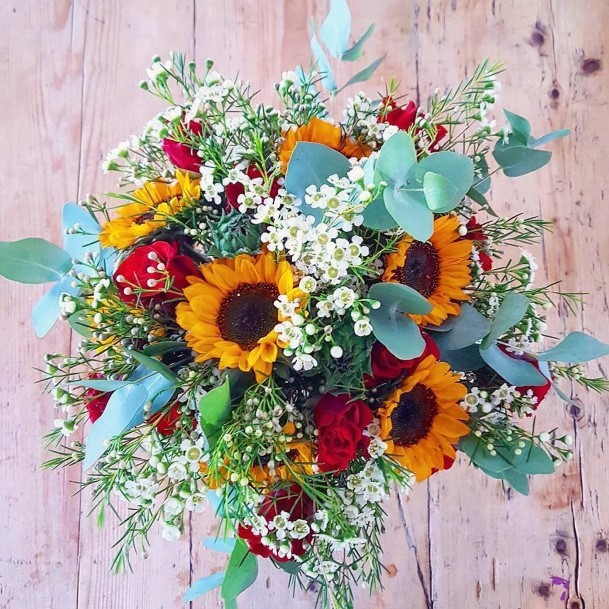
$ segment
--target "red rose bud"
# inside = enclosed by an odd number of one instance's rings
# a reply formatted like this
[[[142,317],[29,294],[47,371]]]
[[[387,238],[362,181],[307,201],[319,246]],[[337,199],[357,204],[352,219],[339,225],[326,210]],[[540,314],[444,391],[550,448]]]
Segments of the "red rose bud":
[[[412,370],[424,359],[431,354],[437,359],[439,359],[439,349],[433,340],[427,333],[421,332],[422,337],[425,341],[425,347],[422,354],[416,358],[408,360],[401,360],[395,356],[380,342],[376,342],[373,346],[371,354],[371,361],[372,377],[368,376],[365,379],[367,387],[371,387],[385,381],[395,379],[405,372]]]
[[[100,393],[99,391],[89,388],[85,394],[85,406],[88,412],[90,420],[93,424],[101,417],[106,407],[111,396],[111,392],[105,393]]]
[[[176,428],[176,424],[180,420],[181,412],[180,408],[181,404],[180,403],[176,403],[167,411],[160,412],[155,414],[150,418],[149,423],[154,425],[157,432],[164,436],[169,436],[173,434]]]
[[[238,197],[246,192],[243,184],[239,182],[230,183],[225,186],[225,194],[226,198],[225,203],[225,210],[237,209],[239,206]],[[263,176],[256,166],[250,165],[245,173],[251,179],[262,178]],[[274,198],[278,193],[280,188],[277,180],[275,178],[271,185],[269,196]]]
[[[162,148],[169,158],[175,167],[187,171],[198,173],[203,162],[195,150],[183,143],[169,138],[162,139]],[[200,136],[202,132],[201,124],[193,121],[188,122],[188,130],[196,136]]]
[[[393,99],[385,100],[385,106],[394,108],[386,114],[383,121],[400,129],[406,131],[415,124],[417,113],[417,106],[411,99],[405,107],[397,107]]]
[[[83,401],[87,410],[92,423],[99,419],[104,412],[112,392],[103,392],[89,387],[83,394]],[[91,380],[105,380],[105,377],[99,373],[88,373],[87,378]]]
[[[318,431],[318,455],[317,459],[319,468],[323,472],[345,470],[353,459],[357,457],[358,451],[367,449],[369,442],[369,438],[363,435],[363,431],[373,420],[373,413],[362,400],[350,401],[350,396],[325,394],[320,400],[315,408],[314,417],[315,425]]]
[[[180,296],[183,289],[189,285],[187,278],[191,276],[199,276],[199,272],[193,260],[187,256],[179,254],[178,244],[174,242],[157,241],[150,245],[137,247],[119,266],[114,275],[114,280],[118,288],[121,299],[128,304],[134,304],[138,302],[145,305],[153,301],[174,299]]]
[[[306,495],[298,484],[293,483],[289,486],[271,490],[260,505],[257,512],[265,521],[269,522],[282,512],[289,513],[289,521],[303,520],[310,524],[314,520],[315,507],[313,501]],[[250,526],[243,524],[238,524],[237,535],[246,542],[250,551],[254,554],[265,558],[272,557],[278,562],[285,562],[291,559],[289,555],[280,555],[262,542],[262,536],[253,532]],[[290,556],[302,556],[311,542],[313,537],[312,531],[302,539],[292,539],[287,541],[290,545]]]
[[[484,232],[481,225],[477,221],[475,216],[471,216],[466,225],[467,232],[464,238],[479,242],[483,245],[487,241],[487,237]],[[485,252],[481,249],[478,249],[479,264],[484,271],[490,271],[493,267],[493,259]]]
[[[406,106],[401,107],[397,107],[396,103],[390,98],[384,98],[383,105],[387,108],[392,108],[382,119],[379,116],[379,121],[394,126],[403,131],[407,131],[414,126],[418,115],[418,110],[416,104],[411,99]],[[437,149],[438,143],[446,136],[447,132],[446,128],[441,125],[436,125],[436,134],[434,139],[429,148],[434,153]],[[416,128],[415,134],[420,132],[422,128]]]

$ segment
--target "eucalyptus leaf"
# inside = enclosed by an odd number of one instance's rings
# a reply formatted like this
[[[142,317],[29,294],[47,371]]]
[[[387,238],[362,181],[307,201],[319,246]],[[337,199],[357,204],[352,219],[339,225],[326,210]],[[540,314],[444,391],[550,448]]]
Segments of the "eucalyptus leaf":
[[[229,553],[233,551],[237,540],[233,537],[221,538],[223,537],[205,537],[202,542],[205,547],[212,550],[225,553]]]
[[[92,328],[88,320],[84,311],[77,311],[71,315],[66,319],[71,328],[81,336],[86,338],[91,337],[92,332]]]
[[[386,54],[373,61],[369,66],[358,72],[347,81],[338,91],[338,92],[342,91],[346,88],[354,84],[367,81],[374,73],[378,68],[385,58]]]
[[[504,174],[509,177],[518,177],[532,172],[544,166],[550,161],[551,153],[547,151],[538,150],[522,146],[517,146],[505,145],[498,141],[493,152],[493,156],[502,169]]]
[[[64,230],[64,248],[73,259],[84,260],[85,252],[100,252],[100,245],[98,240],[98,236],[101,231],[101,227],[94,217],[91,215],[87,209],[73,202],[67,202],[62,209],[62,226]],[[77,231],[72,234],[66,231],[72,230],[75,225],[79,225]],[[88,267],[84,267],[82,269],[84,273]]]
[[[515,292],[508,292],[503,299],[495,316],[491,323],[489,333],[482,343],[482,347],[486,348],[510,329],[520,322],[526,313],[530,305],[530,300],[522,294]]]
[[[375,337],[394,355],[400,359],[406,360],[416,358],[424,352],[425,342],[417,325],[408,317],[391,307],[382,306],[378,309],[372,309],[369,315]]]
[[[68,385],[72,385],[84,388],[89,388],[104,392],[111,392],[126,386],[127,385],[132,384],[130,381],[122,380],[94,379],[90,379],[88,380],[78,380],[69,382]]]
[[[417,197],[415,193],[410,193],[405,190],[397,190],[389,187],[384,190],[384,201],[386,209],[402,229],[415,239],[424,242],[428,240],[433,234],[434,220],[433,214],[424,201]]]
[[[453,350],[443,349],[440,343],[438,345],[440,352],[440,359],[450,365],[453,370],[461,372],[465,372],[477,370],[485,366],[485,362],[481,357],[479,349],[477,345],[473,345],[457,350]],[[440,341],[436,340],[437,343]]]
[[[398,131],[385,142],[381,148],[375,166],[375,173],[379,176],[375,181],[376,185],[382,179],[392,186],[402,186],[407,183],[410,170],[415,165],[417,156],[413,138],[404,131]]]
[[[342,55],[341,59],[344,61],[356,61],[362,56],[363,52],[363,48],[364,44],[372,34],[375,27],[375,23],[371,23],[365,32],[357,41],[353,46],[345,51]]]
[[[310,47],[320,73],[322,85],[330,92],[336,91],[337,87],[331,67],[327,57],[317,37],[315,20],[311,19],[312,31],[312,35],[310,41]]]
[[[368,298],[380,301],[383,306],[391,308],[400,313],[408,313],[424,315],[430,313],[432,309],[432,305],[427,299],[414,289],[409,286],[398,283],[388,282],[381,282],[373,285],[370,289],[368,294]]]
[[[301,199],[303,213],[314,216],[318,223],[323,216],[324,211],[310,206],[305,202],[306,189],[313,184],[319,189],[322,185],[326,184],[329,177],[335,174],[339,177],[345,177],[351,168],[348,159],[338,152],[324,145],[310,142],[297,142],[289,162],[285,180],[285,187],[288,192]]]
[[[561,129],[549,133],[536,139],[532,139],[529,143],[529,147],[535,148],[539,146],[543,145],[560,138],[568,136],[571,133],[569,129]]]
[[[550,474],[555,471],[555,467],[551,458],[544,449],[528,440],[525,440],[525,447],[521,448],[522,453],[514,456],[512,460],[513,468],[518,472],[522,474]]]
[[[363,226],[376,230],[383,231],[392,230],[398,226],[397,222],[387,210],[385,206],[383,195],[382,194],[368,204],[361,214],[363,218]]]
[[[142,385],[130,383],[113,392],[102,415],[93,423],[86,442],[84,461],[83,465],[84,469],[90,468],[107,450],[106,442],[108,442],[125,431],[141,424],[144,420],[144,406],[148,400],[148,392]]]
[[[185,593],[182,600],[186,603],[191,602],[195,600],[202,595],[222,585],[225,579],[226,573],[225,571],[221,571],[203,578],[196,580]]]
[[[504,478],[511,488],[523,495],[528,496],[529,494],[529,484],[528,480],[527,475],[517,471],[513,469],[509,469],[504,472]]]
[[[341,58],[348,48],[349,39],[351,31],[351,14],[348,4],[346,0],[331,0],[330,5],[330,9],[326,18],[320,28],[320,35],[328,50],[331,55],[336,58]]]
[[[33,284],[45,283],[58,281],[64,277],[72,267],[72,257],[61,248],[41,238],[27,238],[21,240],[9,242],[0,242],[0,274],[10,280],[22,283]]]
[[[423,184],[423,189],[428,207],[438,213],[444,213],[452,210],[459,204],[471,187],[474,179],[474,167],[473,162],[469,157],[450,151],[444,151],[431,154],[420,161],[417,165],[415,171],[416,180]],[[426,175],[431,172],[432,176],[426,178]]]
[[[73,279],[70,275],[66,275],[65,277],[53,285],[37,302],[32,311],[32,321],[36,336],[41,337],[45,336],[53,326],[60,314],[60,298],[63,293],[71,295],[75,295],[79,292],[79,288],[72,286]]]
[[[573,332],[568,335],[554,347],[537,355],[538,359],[542,361],[555,361],[563,363],[580,363],[589,361],[609,354],[609,346],[593,337],[581,332]]]
[[[435,339],[441,349],[456,351],[472,345],[483,338],[488,334],[491,325],[489,320],[484,316],[473,306],[467,303],[461,304],[461,313],[457,316],[451,316],[438,328],[430,327],[429,330],[436,330],[442,333]]]
[[[504,379],[508,384],[516,386],[541,386],[546,384],[547,380],[532,364],[526,361],[514,359],[505,353],[495,344],[491,344],[488,348],[480,348],[480,354],[484,361]]]
[[[485,443],[478,438],[473,433],[461,438],[459,442],[458,448],[463,452],[471,459],[473,463],[483,468],[492,472],[499,473],[504,471],[512,467],[511,463],[499,454],[491,455],[487,449]]]
[[[241,539],[237,539],[229,560],[226,571],[226,576],[222,585],[221,595],[223,599],[236,599],[240,594],[254,583],[258,574],[258,570],[257,559],[249,550],[245,542]]]
[[[512,132],[510,135],[510,143],[514,139],[524,146],[528,146],[529,144],[531,133],[531,126],[528,120],[521,116],[504,109],[504,112],[510,125]]]

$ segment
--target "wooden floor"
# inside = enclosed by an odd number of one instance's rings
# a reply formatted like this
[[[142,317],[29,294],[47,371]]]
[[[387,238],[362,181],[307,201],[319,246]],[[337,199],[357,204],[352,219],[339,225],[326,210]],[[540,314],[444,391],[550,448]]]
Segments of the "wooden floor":
[[[59,214],[63,201],[115,189],[114,177],[103,176],[99,166],[107,150],[142,126],[161,107],[136,88],[152,55],[180,49],[201,61],[210,56],[227,76],[243,75],[269,99],[281,71],[308,61],[306,21],[311,14],[322,16],[324,0],[4,0],[0,4],[1,131],[0,176],[2,240],[35,235],[61,242]],[[546,265],[548,281],[564,279],[564,290],[589,292],[588,303],[577,318],[553,317],[555,333],[583,328],[608,341],[609,219],[609,67],[604,56],[609,25],[609,3],[604,0],[351,0],[356,32],[373,19],[378,27],[365,55],[369,61],[388,50],[387,60],[365,90],[373,94],[394,74],[402,80],[405,93],[422,96],[464,78],[481,58],[504,59],[508,70],[502,78],[505,106],[532,119],[535,134],[569,126],[574,135],[551,146],[555,154],[552,164],[533,176],[495,182],[492,195],[495,207],[507,213],[539,214],[556,221],[555,233],[536,252]],[[530,498],[504,495],[498,483],[462,464],[416,488],[409,498],[391,498],[386,543],[386,590],[369,601],[366,591],[358,591],[359,608],[458,609],[606,609],[609,605],[609,400],[582,393],[584,411],[577,421],[556,398],[544,402],[538,424],[569,429],[576,439],[574,460],[552,477],[534,479]],[[101,530],[87,517],[88,496],[73,496],[81,471],[45,473],[38,468],[45,456],[40,439],[55,417],[50,399],[41,395],[34,366],[39,366],[44,352],[69,350],[70,332],[58,327],[45,341],[35,340],[28,316],[43,287],[14,286],[1,281],[1,316],[5,333],[0,351],[0,607],[14,609],[171,609],[183,607],[181,595],[192,580],[222,567],[225,557],[203,549],[199,541],[211,530],[210,513],[193,519],[186,539],[170,544],[154,534],[149,559],[136,561],[134,574],[110,575],[111,545],[118,532],[111,523]],[[291,601],[284,578],[266,564],[256,585],[242,598],[240,609],[313,608],[313,596],[302,593]],[[219,596],[212,594],[191,604],[196,609],[220,607]],[[561,600],[562,588],[551,583],[553,575],[570,581],[569,598]]]

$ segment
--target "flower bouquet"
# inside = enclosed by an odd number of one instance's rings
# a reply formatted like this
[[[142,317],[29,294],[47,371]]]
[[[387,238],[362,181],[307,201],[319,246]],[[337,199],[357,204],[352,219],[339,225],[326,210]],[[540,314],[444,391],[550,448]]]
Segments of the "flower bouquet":
[[[400,99],[395,80],[377,100],[360,93],[348,99],[340,121],[331,119],[324,99],[339,92],[330,63],[359,60],[372,26],[350,47],[350,16],[345,0],[334,0],[319,33],[313,26],[311,69],[285,72],[276,87],[281,108],[256,103],[247,83],[222,77],[208,60],[202,71],[176,53],[164,62],[156,56],[141,88],[161,98],[169,106],[109,154],[103,169],[119,173],[121,193],[63,206],[64,248],[36,238],[0,243],[0,274],[25,283],[55,283],[34,309],[34,330],[42,337],[59,317],[82,336],[76,353],[47,355],[45,381],[60,413],[46,439],[53,455],[45,465],[53,468],[83,463],[82,489],[90,489],[99,518],[119,503],[128,503],[114,566],[121,569],[157,521],[165,540],[179,539],[188,515],[211,505],[218,517],[217,538],[207,545],[231,552],[226,571],[195,581],[185,601],[219,585],[227,608],[256,579],[258,556],[289,572],[293,586],[316,584],[321,607],[353,608],[352,585],[382,586],[383,499],[449,468],[458,457],[483,473],[526,495],[530,474],[549,474],[570,455],[568,434],[535,428],[533,415],[551,388],[568,401],[562,382],[575,382],[599,392],[609,389],[605,378],[588,378],[579,363],[608,354],[608,346],[578,331],[549,346],[543,346],[546,310],[562,302],[575,309],[580,296],[533,283],[537,264],[520,246],[537,242],[552,225],[538,217],[497,217],[486,197],[494,174],[514,178],[544,167],[552,155],[540,147],[568,133],[563,130],[534,138],[528,120],[506,110],[507,125],[499,129],[487,117],[497,98],[499,65],[482,62],[470,79],[445,92],[435,91],[424,105]],[[345,86],[366,80],[379,65],[380,59],[354,75]]]

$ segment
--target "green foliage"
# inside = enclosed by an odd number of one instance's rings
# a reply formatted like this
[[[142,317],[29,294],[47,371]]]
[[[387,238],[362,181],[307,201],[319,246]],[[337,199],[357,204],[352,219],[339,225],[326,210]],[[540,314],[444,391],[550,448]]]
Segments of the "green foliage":
[[[378,68],[385,58],[386,54],[374,60],[370,65],[358,72],[354,75],[342,86],[338,89],[337,93],[342,91],[346,88],[354,84],[367,81],[374,73]]]
[[[468,157],[452,152],[440,152],[428,155],[417,164],[416,150],[412,137],[403,131],[399,131],[388,140],[382,147],[375,167],[374,178],[377,185],[383,180],[387,185],[383,195],[385,209],[400,227],[418,241],[426,241],[433,233],[433,212],[444,213],[454,209],[468,192],[473,182],[473,162]],[[373,209],[364,215],[365,225],[371,227],[392,225],[380,207],[379,203],[375,200]]]
[[[508,383],[515,386],[540,386],[545,384],[547,380],[532,364],[526,361],[514,359],[500,349],[497,345],[493,343],[487,348],[480,348],[480,354],[483,360],[494,370]]]
[[[474,177],[474,167],[473,162],[469,157],[448,151],[443,151],[432,154],[422,159],[417,165],[415,175],[417,180],[423,184],[423,190],[428,207],[436,213],[445,213],[455,208],[467,193],[472,185]]]
[[[530,300],[525,296],[517,292],[508,292],[503,299],[499,308],[491,324],[490,329],[488,334],[482,343],[482,348],[487,348],[496,340],[522,320],[530,305]]]
[[[424,315],[430,313],[433,307],[427,299],[414,289],[409,286],[398,283],[388,282],[384,283],[376,283],[369,289],[368,298],[379,301],[381,305],[393,309],[398,312]]]
[[[203,578],[196,580],[190,587],[184,595],[182,599],[184,603],[189,603],[195,600],[200,596],[222,585],[226,576],[226,571],[220,571]]]
[[[178,378],[167,366],[158,360],[143,353],[125,348],[125,354],[143,365],[148,369],[157,372],[174,384],[178,384]]]
[[[254,583],[258,574],[258,566],[256,557],[250,552],[245,542],[240,539],[237,539],[229,560],[226,571],[226,575],[222,584],[221,593],[224,602],[236,599],[240,594]]]
[[[461,313],[457,316],[450,316],[440,327],[430,327],[429,330],[435,331],[434,339],[442,351],[456,351],[472,345],[483,338],[487,335],[491,326],[490,321],[485,317],[474,307],[467,303],[461,304]]]
[[[331,0],[330,5],[330,9],[326,18],[320,28],[320,34],[330,54],[336,58],[342,58],[347,49],[351,30],[351,13],[346,0]]]
[[[249,215],[236,211],[232,211],[222,215],[218,220],[210,223],[209,232],[212,242],[212,246],[209,253],[215,257],[232,258],[241,253],[254,253],[258,251],[260,246],[260,237],[265,227],[260,224],[253,224]]]
[[[542,361],[555,361],[567,363],[579,363],[602,357],[609,354],[609,345],[606,344],[582,332],[572,332],[565,337],[559,344],[545,352],[538,354],[538,359]]]
[[[41,238],[28,238],[11,242],[0,242],[0,274],[8,279],[22,283],[35,284],[53,282],[62,279],[72,267],[72,259],[67,252],[55,245]]]
[[[500,444],[493,447],[493,451],[488,450],[485,441],[471,434],[461,439],[458,449],[468,455],[472,462],[488,475],[494,478],[505,480],[517,492],[527,495],[529,491],[527,475],[542,474],[552,474],[555,469],[552,459],[542,447],[530,439],[523,440],[517,436],[510,442],[504,441]]]
[[[221,430],[223,425],[229,421],[231,417],[231,392],[230,383],[227,376],[221,385],[211,390],[201,398],[198,405],[200,416],[200,425],[210,445],[210,447],[214,445]]]
[[[497,142],[493,152],[494,157],[507,177],[518,177],[533,172],[547,164],[551,157],[551,152],[538,150],[536,147],[569,134],[569,130],[558,130],[536,139],[531,136],[531,127],[529,122],[523,117],[504,110],[512,131],[507,142],[501,140]]]
[[[362,56],[363,52],[363,47],[365,43],[372,34],[376,25],[372,22],[365,32],[357,41],[353,46],[346,50],[342,55],[341,59],[344,61],[356,61]]]

